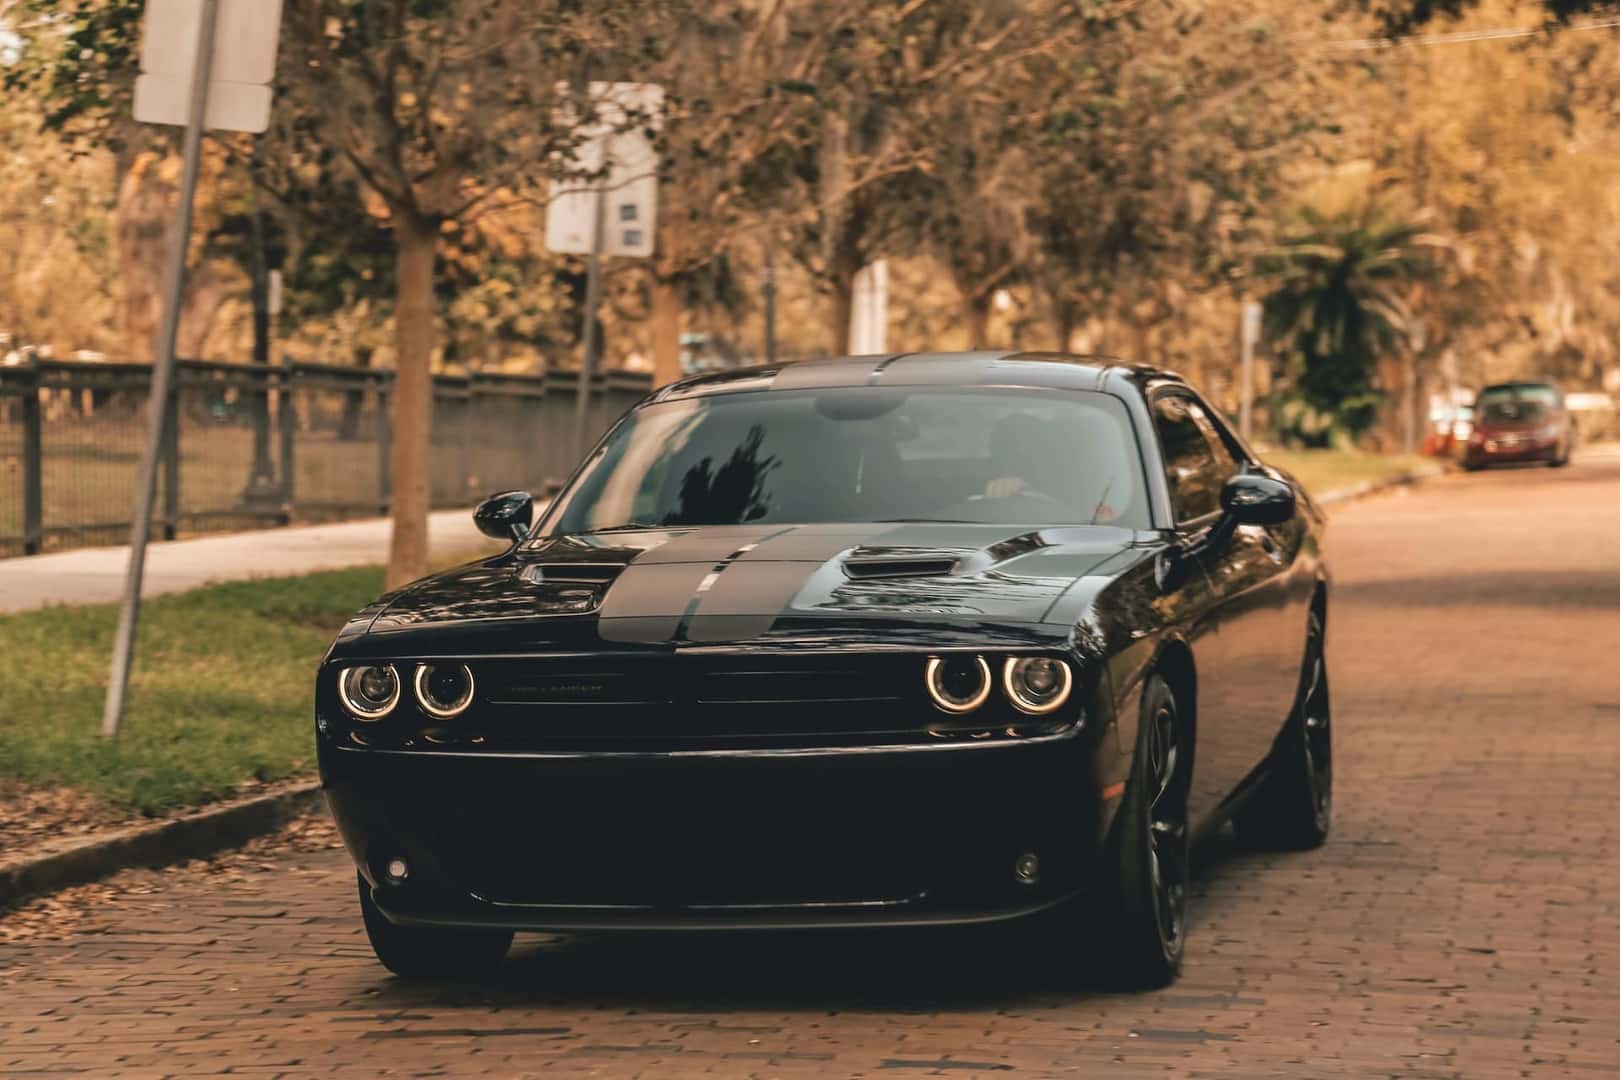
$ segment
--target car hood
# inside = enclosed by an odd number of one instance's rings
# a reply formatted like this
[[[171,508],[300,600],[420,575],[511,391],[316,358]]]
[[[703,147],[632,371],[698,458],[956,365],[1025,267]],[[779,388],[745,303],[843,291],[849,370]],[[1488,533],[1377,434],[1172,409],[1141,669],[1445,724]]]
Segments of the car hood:
[[[900,641],[923,626],[937,632],[1029,634],[1076,582],[1152,536],[1105,525],[1048,527],[931,523],[725,526],[593,533],[529,541],[512,553],[429,578],[366,611],[345,634],[397,652],[413,637],[423,655],[444,649],[505,651],[539,647],[647,646],[772,640],[804,646],[823,634],[831,641],[857,627],[869,636],[893,631]]]

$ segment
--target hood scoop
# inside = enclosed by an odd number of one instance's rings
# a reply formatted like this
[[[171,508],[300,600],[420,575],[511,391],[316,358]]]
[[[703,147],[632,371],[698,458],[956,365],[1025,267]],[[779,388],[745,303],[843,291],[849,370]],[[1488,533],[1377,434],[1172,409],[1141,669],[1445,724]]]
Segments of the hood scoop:
[[[534,584],[604,585],[613,582],[625,568],[625,564],[614,562],[589,563],[585,562],[534,562],[524,566],[520,574],[521,580]]]
[[[901,578],[949,576],[956,571],[958,558],[926,557],[886,557],[882,558],[851,558],[844,561],[843,569],[849,578],[855,580],[875,580]]]

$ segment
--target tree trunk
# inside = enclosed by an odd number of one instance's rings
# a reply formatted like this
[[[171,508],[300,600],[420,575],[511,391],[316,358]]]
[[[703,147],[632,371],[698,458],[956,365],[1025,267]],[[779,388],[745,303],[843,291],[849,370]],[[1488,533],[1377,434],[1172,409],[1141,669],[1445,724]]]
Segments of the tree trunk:
[[[964,325],[968,338],[968,348],[975,350],[989,348],[989,327],[991,300],[989,295],[964,294],[962,301]]]
[[[396,377],[392,398],[391,499],[392,534],[385,586],[391,591],[424,575],[428,566],[429,456],[432,404],[431,361],[435,320],[433,282],[437,235],[431,224],[404,212],[394,213],[397,262],[396,323]]]
[[[1133,319],[1133,328],[1135,337],[1134,354],[1127,358],[1128,362],[1135,364],[1150,364],[1152,322]]]
[[[854,273],[840,271],[835,273],[830,283],[832,294],[831,322],[829,328],[830,356],[848,356],[851,340],[851,327],[854,299]]]
[[[120,183],[117,198],[117,249],[123,295],[120,302],[124,336],[124,360],[140,363],[152,362],[161,312],[163,267],[169,243],[170,202],[176,187],[166,175],[162,156],[151,151],[137,155]]]
[[[359,388],[345,391],[343,410],[340,419],[337,437],[340,442],[356,442],[360,436],[360,427],[367,391]],[[362,370],[370,369],[373,353],[373,349],[367,345],[357,343],[352,347],[351,356],[355,367]]]
[[[676,381],[682,374],[680,361],[681,307],[679,291],[673,281],[655,275],[652,290],[652,329],[654,366],[653,383],[656,388]]]
[[[1070,351],[1076,322],[1074,308],[1070,305],[1060,301],[1055,306],[1053,317],[1053,325],[1056,337],[1055,350],[1064,354]]]
[[[227,300],[240,293],[249,283],[236,266],[222,262],[205,262],[188,274],[182,301],[176,348],[177,356],[184,359],[207,360],[207,341]]]

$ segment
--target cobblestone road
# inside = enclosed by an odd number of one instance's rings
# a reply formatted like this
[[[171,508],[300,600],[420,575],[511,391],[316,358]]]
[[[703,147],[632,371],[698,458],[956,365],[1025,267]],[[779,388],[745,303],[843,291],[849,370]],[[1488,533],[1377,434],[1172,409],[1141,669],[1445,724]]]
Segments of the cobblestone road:
[[[198,866],[129,877],[91,895],[97,907],[84,932],[0,946],[0,1074],[529,1075],[901,1076],[999,1074],[1468,1077],[1620,1075],[1620,483],[1620,455],[1594,452],[1571,468],[1457,476],[1341,509],[1332,524],[1338,583],[1333,618],[1339,785],[1335,836],[1322,851],[1288,857],[1216,851],[1198,887],[1185,977],[1169,991],[1127,995],[1077,976],[1020,937],[985,932],[761,938],[522,940],[499,979],[426,989],[397,982],[373,963],[360,931],[348,863],[340,851],[280,848],[230,873]]]

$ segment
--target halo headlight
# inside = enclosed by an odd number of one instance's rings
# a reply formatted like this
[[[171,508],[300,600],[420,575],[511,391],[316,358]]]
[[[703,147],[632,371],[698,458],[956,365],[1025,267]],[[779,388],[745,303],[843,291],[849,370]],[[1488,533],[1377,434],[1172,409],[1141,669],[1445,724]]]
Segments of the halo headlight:
[[[368,721],[378,720],[390,713],[397,705],[400,695],[400,680],[394,666],[386,665],[361,665],[344,669],[340,672],[339,681],[340,696],[345,707],[358,718]]]
[[[992,678],[989,666],[982,656],[954,656],[950,657],[929,657],[925,672],[925,683],[933,703],[944,712],[960,715],[974,711],[986,701],[991,690]]]
[[[431,716],[440,719],[451,719],[466,711],[474,697],[474,679],[466,664],[435,664],[423,663],[416,666],[414,680],[415,695],[421,708]]]
[[[1003,688],[1014,707],[1027,714],[1036,715],[1047,714],[1061,707],[1069,697],[1072,689],[1073,675],[1069,664],[1062,660],[1044,657],[1008,658],[1003,667]]]

